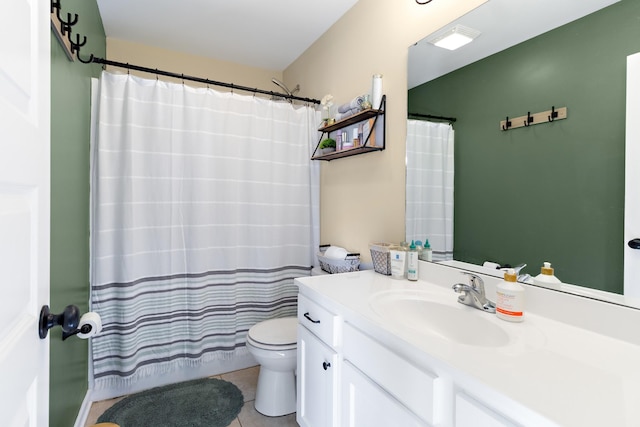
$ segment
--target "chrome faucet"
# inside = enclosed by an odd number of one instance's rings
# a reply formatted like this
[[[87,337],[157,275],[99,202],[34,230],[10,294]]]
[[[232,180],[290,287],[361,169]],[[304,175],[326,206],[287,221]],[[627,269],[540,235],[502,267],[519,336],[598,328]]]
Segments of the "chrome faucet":
[[[456,283],[452,287],[455,292],[463,294],[458,297],[458,302],[490,313],[495,313],[495,304],[486,298],[483,280],[475,274],[468,272],[461,272],[469,277],[469,284]]]

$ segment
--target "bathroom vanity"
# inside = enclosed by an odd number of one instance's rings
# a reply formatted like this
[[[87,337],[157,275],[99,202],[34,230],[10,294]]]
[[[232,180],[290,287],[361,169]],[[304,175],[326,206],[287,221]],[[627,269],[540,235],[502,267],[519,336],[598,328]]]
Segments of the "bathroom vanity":
[[[640,338],[631,325],[639,325],[640,310],[623,307],[535,287],[527,286],[525,321],[521,323],[505,322],[490,314],[459,303],[451,285],[467,281],[461,270],[420,261],[420,281],[397,280],[369,271],[296,279],[299,288],[298,331],[297,421],[303,427],[442,426],[447,427],[520,426],[635,426],[640,424]],[[496,278],[482,276],[488,296],[495,301]]]

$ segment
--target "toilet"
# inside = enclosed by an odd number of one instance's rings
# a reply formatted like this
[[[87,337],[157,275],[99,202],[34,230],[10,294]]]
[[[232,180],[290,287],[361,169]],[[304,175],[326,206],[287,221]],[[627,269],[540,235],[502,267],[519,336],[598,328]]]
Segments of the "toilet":
[[[296,381],[295,377],[297,350],[297,317],[283,317],[263,321],[249,328],[247,336],[247,349],[255,358],[260,365],[260,369],[254,405],[256,410],[265,416],[281,416],[296,412]]]

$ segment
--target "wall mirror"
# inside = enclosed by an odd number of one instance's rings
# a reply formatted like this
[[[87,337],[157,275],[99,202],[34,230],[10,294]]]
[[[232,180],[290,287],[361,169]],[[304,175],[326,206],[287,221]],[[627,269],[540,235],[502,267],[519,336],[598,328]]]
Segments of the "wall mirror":
[[[454,259],[482,266],[484,261],[515,265],[527,263],[524,273],[537,276],[544,261],[551,262],[558,277],[567,284],[562,290],[640,308],[640,302],[621,296],[623,287],[624,161],[626,57],[640,50],[640,4],[632,0],[616,0],[556,2],[552,0],[540,0],[534,7],[522,0],[491,0],[435,33],[460,25],[481,32],[474,41],[454,51],[439,48],[428,42],[430,35],[409,48],[409,113],[455,118]],[[567,119],[504,131],[500,127],[500,120],[567,106]],[[429,236],[406,236],[410,239]]]

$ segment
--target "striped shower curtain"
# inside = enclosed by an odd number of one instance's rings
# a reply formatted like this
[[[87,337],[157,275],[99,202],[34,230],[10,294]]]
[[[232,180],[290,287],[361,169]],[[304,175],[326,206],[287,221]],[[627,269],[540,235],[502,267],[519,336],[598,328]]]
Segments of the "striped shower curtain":
[[[125,389],[143,378],[245,354],[246,331],[254,324],[264,319],[295,314],[298,293],[292,279],[309,274],[318,242],[318,169],[309,161],[317,134],[318,114],[310,107],[300,107],[253,97],[103,72],[100,82],[92,149],[91,196],[91,309],[102,315],[103,332],[92,339],[91,353],[94,390]]]
[[[406,241],[428,239],[432,248],[433,261],[453,260],[454,167],[454,130],[450,124],[415,120],[407,120],[406,163]]]

